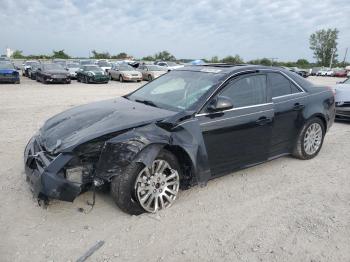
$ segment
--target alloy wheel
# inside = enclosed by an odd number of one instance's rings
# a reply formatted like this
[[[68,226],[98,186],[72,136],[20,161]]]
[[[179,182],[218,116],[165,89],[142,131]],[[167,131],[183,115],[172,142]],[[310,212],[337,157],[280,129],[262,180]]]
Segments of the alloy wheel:
[[[323,131],[321,125],[318,123],[312,123],[307,129],[304,136],[304,148],[305,152],[309,155],[312,155],[316,153],[320,147],[322,142]]]
[[[153,162],[151,167],[146,167],[141,170],[137,177],[135,184],[135,192],[138,200],[143,209],[149,212],[154,213],[158,211],[166,208],[172,205],[176,198],[179,190],[180,180],[179,175],[177,171],[171,168],[170,164],[166,160],[158,159]]]

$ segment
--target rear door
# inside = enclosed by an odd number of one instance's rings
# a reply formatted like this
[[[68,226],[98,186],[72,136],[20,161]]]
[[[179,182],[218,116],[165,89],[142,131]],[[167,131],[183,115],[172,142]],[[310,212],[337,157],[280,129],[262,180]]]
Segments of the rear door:
[[[280,72],[267,72],[268,79],[268,83],[271,93],[274,110],[274,117],[271,141],[270,157],[276,156],[282,154],[291,152],[292,149],[295,143],[296,136],[303,120],[301,113],[305,106],[306,100],[305,94],[299,86],[286,75]]]
[[[211,170],[214,177],[224,173],[267,160],[268,156],[268,150],[271,134],[271,130],[273,115],[273,104],[268,100],[267,89],[267,78],[265,74],[250,74],[231,80],[218,95],[229,97],[232,100],[234,108],[220,112],[210,113],[205,109],[201,114],[197,115],[202,130],[203,136],[207,151]]]

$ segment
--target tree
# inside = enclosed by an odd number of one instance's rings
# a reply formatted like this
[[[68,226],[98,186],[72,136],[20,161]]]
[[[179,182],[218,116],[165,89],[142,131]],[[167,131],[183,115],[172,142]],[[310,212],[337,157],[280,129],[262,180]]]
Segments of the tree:
[[[220,61],[218,57],[219,56],[214,56],[208,61],[211,63],[219,63]]]
[[[308,60],[304,59],[298,59],[296,62],[296,66],[302,68],[308,68],[310,64]]]
[[[15,59],[21,59],[25,57],[22,53],[24,52],[20,50],[15,50],[12,55],[11,57]]]
[[[329,66],[331,62],[331,60],[336,61],[337,53],[337,44],[338,35],[339,31],[335,28],[333,29],[325,29],[319,30],[312,34],[311,34],[309,42],[310,42],[310,49],[313,50],[314,54],[314,58],[316,58],[319,65],[324,66]]]
[[[64,52],[64,50],[61,50],[57,51],[53,50],[53,53],[52,58],[65,59],[69,59],[70,57],[69,55]]]
[[[169,61],[174,61],[176,60],[175,56],[174,56],[167,51],[163,51],[161,52],[160,52],[154,55],[154,59],[156,60]]]
[[[129,57],[127,53],[123,52],[122,52],[118,54],[111,57],[111,58],[116,59],[127,59]]]
[[[140,60],[147,61],[153,61],[156,59],[152,56],[147,56],[145,57],[144,57]]]
[[[100,53],[95,50],[93,50],[92,53],[94,59],[107,59],[111,58],[110,54],[108,52],[104,52]]]
[[[233,56],[235,57],[231,56],[228,56],[222,59],[222,62],[225,63],[235,64],[239,64],[243,63],[243,59],[238,55]]]

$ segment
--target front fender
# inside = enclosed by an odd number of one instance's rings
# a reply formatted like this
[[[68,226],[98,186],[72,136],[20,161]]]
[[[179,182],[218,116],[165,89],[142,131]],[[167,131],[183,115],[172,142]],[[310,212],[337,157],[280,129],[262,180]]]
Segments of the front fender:
[[[106,142],[100,156],[96,170],[96,176],[108,181],[114,176],[122,174],[124,169],[132,162],[140,162],[147,166],[150,166],[161,150],[165,147],[180,147],[187,155],[191,163],[192,175],[198,184],[205,184],[209,180],[211,175],[208,160],[207,154],[202,135],[197,119],[193,118],[170,128],[165,125],[151,124],[134,129],[120,135],[107,141]]]

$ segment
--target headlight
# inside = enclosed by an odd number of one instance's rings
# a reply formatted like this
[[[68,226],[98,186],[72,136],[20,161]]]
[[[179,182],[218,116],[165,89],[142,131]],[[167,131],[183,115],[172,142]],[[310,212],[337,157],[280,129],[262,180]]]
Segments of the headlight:
[[[94,75],[90,72],[88,72],[87,74],[88,76],[92,76]]]
[[[69,168],[65,170],[65,175],[66,179],[70,181],[76,183],[80,183],[80,185],[83,181],[83,167],[79,166],[77,167]]]

